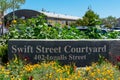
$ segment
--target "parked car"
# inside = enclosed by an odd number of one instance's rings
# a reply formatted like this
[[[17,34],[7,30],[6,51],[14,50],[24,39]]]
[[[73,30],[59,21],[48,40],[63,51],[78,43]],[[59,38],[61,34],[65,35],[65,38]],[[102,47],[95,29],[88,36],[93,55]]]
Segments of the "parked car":
[[[120,32],[120,27],[116,27],[112,28],[112,31],[116,31]]]
[[[86,26],[79,26],[75,28],[79,30],[82,31],[88,31],[89,28]],[[104,34],[108,32],[108,29],[102,28],[98,29],[100,30],[100,32]]]
[[[81,31],[87,31],[88,29],[88,27],[86,26],[79,26],[75,28]]]

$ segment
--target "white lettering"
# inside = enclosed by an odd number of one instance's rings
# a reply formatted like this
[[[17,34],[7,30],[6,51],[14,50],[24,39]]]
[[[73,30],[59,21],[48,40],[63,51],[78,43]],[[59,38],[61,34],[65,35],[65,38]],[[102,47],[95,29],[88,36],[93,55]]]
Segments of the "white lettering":
[[[17,52],[16,45],[12,45],[12,53],[16,53]]]

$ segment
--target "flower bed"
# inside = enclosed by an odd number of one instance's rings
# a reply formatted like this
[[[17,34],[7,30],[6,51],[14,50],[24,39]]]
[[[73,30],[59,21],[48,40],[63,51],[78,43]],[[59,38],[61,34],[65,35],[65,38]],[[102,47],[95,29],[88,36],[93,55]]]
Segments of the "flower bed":
[[[11,61],[4,66],[3,65],[0,69],[0,80],[120,80],[120,72],[116,66],[114,66],[108,62],[103,61],[101,64],[97,63],[94,63],[90,66],[86,66],[86,68],[82,69],[84,68],[75,69],[77,68],[73,65],[66,65],[62,66],[58,64],[59,63],[53,61],[51,62],[44,62],[36,64],[27,64],[23,61],[22,61],[19,59],[16,58],[12,61]]]

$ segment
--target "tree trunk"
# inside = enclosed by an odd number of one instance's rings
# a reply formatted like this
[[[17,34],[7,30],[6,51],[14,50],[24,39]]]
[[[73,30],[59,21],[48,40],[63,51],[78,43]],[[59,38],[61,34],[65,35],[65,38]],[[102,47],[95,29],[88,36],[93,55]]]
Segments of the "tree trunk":
[[[1,33],[3,36],[4,26],[4,13],[5,12],[1,11],[1,19],[2,23],[1,30],[2,28]]]

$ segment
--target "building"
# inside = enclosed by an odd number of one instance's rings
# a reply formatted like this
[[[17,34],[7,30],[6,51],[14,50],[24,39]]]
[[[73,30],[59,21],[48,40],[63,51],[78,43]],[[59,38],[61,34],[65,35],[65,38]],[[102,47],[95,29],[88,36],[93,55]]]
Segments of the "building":
[[[58,23],[64,26],[66,25],[70,25],[70,24],[75,22],[77,20],[81,18],[79,17],[73,16],[60,14],[53,13],[41,11],[41,13],[42,13],[47,16],[47,20],[48,24],[55,25],[57,23]]]
[[[53,13],[42,11],[38,11],[26,9],[22,9],[14,11],[16,17],[19,18],[23,18],[24,16],[25,19],[35,17],[40,14],[43,13],[45,15],[46,15],[47,18],[46,19],[48,24],[53,26],[54,25],[57,23],[61,24],[62,26],[69,25],[72,23],[74,23],[76,20],[81,19],[79,17],[66,15]],[[13,12],[10,12],[12,13],[7,13],[9,14],[5,15],[5,17],[4,17],[7,22],[9,18],[9,21],[11,19],[12,21]]]

